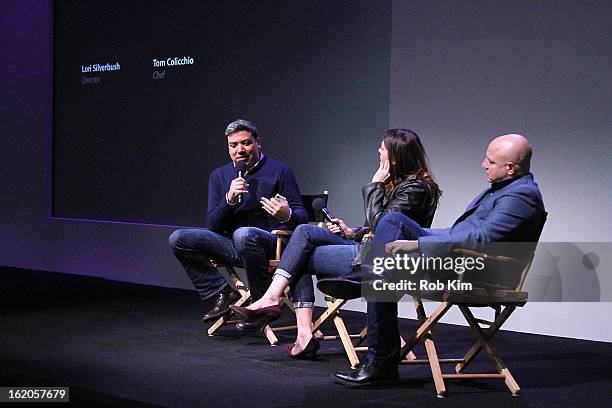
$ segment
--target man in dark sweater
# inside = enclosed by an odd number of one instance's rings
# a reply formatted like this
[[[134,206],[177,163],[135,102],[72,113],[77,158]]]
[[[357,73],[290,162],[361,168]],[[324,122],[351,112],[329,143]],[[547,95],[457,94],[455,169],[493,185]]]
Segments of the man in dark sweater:
[[[229,306],[240,297],[212,264],[211,260],[245,269],[251,294],[255,300],[262,296],[268,286],[269,278],[267,270],[268,262],[275,254],[276,238],[269,232],[276,229],[294,229],[297,225],[308,222],[308,215],[302,203],[299,188],[292,170],[281,162],[265,156],[261,150],[261,141],[254,123],[243,119],[239,119],[227,125],[226,132],[230,162],[214,170],[209,178],[208,207],[208,229],[183,229],[175,231],[169,239],[171,249],[190,277],[202,300],[216,298],[215,305],[207,311],[202,320],[206,322],[214,320],[229,311]],[[237,177],[236,164],[245,168],[243,177]]]

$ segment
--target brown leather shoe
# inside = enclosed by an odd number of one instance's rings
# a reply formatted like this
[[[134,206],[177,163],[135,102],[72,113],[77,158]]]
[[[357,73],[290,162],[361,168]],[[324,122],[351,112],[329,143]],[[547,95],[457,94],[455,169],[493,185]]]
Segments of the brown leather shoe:
[[[246,320],[240,320],[235,326],[240,332],[247,334],[253,333],[262,332],[268,322],[264,320],[258,320],[253,322]]]
[[[231,305],[230,308],[239,314],[246,317],[235,325],[241,331],[245,333],[251,333],[260,331],[268,324],[273,321],[278,319],[281,315],[281,305],[274,305],[255,310],[251,310],[244,307]]]
[[[202,322],[209,322],[217,319],[230,311],[229,306],[236,302],[241,296],[238,291],[233,290],[226,293],[220,293],[214,305],[202,318]]]

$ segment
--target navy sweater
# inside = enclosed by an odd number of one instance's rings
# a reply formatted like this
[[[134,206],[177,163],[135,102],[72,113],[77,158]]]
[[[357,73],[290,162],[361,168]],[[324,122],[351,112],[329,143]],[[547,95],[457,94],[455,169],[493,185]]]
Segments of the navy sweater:
[[[308,214],[302,203],[300,191],[293,171],[282,162],[264,156],[254,168],[250,169],[245,177],[249,185],[249,192],[245,194],[241,204],[229,205],[226,200],[226,194],[229,189],[231,181],[237,177],[235,168],[232,162],[215,169],[212,173],[209,180],[208,205],[208,227],[215,232],[223,234],[230,234],[239,227],[257,227],[269,231],[276,229],[294,229],[297,225],[308,222]],[[285,197],[293,214],[287,223],[282,223],[264,210],[259,202],[262,197],[273,198],[277,193]]]

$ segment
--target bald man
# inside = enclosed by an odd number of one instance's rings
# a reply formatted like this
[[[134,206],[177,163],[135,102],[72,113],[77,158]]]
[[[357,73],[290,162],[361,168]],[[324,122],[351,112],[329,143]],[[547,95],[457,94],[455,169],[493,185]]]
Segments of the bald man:
[[[483,161],[481,167],[485,169],[487,180],[490,183],[511,179],[529,173],[530,167],[530,162],[532,153],[531,148],[527,140],[524,136],[516,134],[508,134],[496,138],[491,141],[488,147]]]
[[[417,223],[400,213],[388,213],[379,221],[373,241],[373,249],[386,247],[387,253],[412,252],[417,256],[434,257],[448,256],[456,244],[473,249],[481,249],[487,242],[532,242],[537,240],[538,228],[545,212],[540,191],[530,172],[531,148],[526,138],[517,134],[508,134],[493,139],[488,146],[484,159],[481,165],[491,186],[476,197],[450,228],[436,229],[421,228]],[[369,301],[367,309],[368,341],[368,361],[358,369],[351,372],[335,374],[337,382],[352,386],[384,384],[398,381],[397,366],[400,360],[400,347],[397,317],[397,302],[373,302]],[[361,296],[361,276],[357,273],[353,276],[320,280],[317,285],[321,291],[338,298],[352,298]]]

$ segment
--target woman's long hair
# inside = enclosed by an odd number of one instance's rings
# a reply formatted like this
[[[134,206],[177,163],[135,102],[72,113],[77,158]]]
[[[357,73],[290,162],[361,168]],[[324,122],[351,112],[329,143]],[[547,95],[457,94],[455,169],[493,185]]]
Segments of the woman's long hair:
[[[390,167],[390,176],[386,183],[387,194],[391,192],[401,183],[411,176],[416,176],[424,185],[430,198],[429,205],[436,206],[441,195],[442,191],[435,181],[429,169],[428,159],[427,155],[418,135],[414,131],[407,129],[389,129],[386,133],[383,140],[384,145],[388,152]]]

